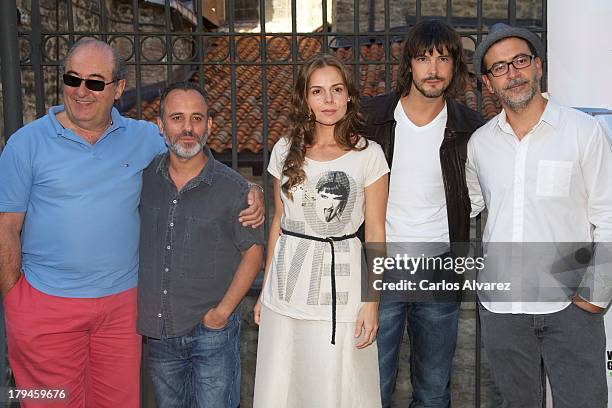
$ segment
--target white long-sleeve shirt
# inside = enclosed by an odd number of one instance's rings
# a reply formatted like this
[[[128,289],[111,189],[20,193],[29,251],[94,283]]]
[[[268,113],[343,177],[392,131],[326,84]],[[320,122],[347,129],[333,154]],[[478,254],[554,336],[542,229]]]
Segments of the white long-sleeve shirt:
[[[479,274],[479,280],[492,282],[505,279],[512,284],[512,293],[494,294],[479,292],[479,299],[488,310],[500,313],[552,313],[563,309],[570,303],[571,285],[587,288],[578,293],[586,296],[591,303],[605,308],[612,296],[612,261],[610,257],[612,238],[612,148],[600,124],[592,117],[549,100],[539,121],[523,139],[519,140],[508,123],[504,111],[475,132],[469,141],[466,174],[474,216],[487,206],[488,215],[483,238],[487,260],[485,269]],[[577,265],[575,261],[578,243],[598,243],[596,254],[586,272],[575,283]]]

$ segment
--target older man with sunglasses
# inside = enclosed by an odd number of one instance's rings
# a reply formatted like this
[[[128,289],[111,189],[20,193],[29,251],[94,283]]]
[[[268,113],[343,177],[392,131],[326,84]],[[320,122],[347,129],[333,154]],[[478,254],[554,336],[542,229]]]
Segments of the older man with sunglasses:
[[[45,400],[48,406],[138,407],[141,339],[136,333],[136,289],[138,268],[139,210],[142,171],[156,155],[166,150],[164,140],[152,123],[124,118],[112,107],[125,88],[125,68],[118,54],[108,44],[92,39],[78,41],[69,52],[64,67],[64,105],[51,107],[47,115],[23,127],[11,137],[0,157],[0,292],[4,303],[9,359],[18,388],[32,390],[32,402],[44,390],[58,390]],[[241,215],[249,225],[261,223],[260,208]],[[28,407],[31,401],[22,401],[22,406]]]

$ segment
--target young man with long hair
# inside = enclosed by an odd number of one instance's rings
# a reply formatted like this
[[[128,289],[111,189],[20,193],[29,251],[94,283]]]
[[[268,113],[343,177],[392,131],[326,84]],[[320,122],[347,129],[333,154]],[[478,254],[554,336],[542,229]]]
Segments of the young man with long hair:
[[[408,243],[422,243],[420,250],[407,256],[427,256],[431,257],[451,255],[451,243],[469,242],[470,206],[464,172],[467,142],[471,135],[483,122],[481,116],[452,98],[462,91],[468,75],[460,37],[449,25],[441,21],[423,21],[416,24],[406,35],[396,89],[388,94],[365,100],[363,110],[367,123],[365,135],[381,145],[391,170],[386,221],[386,237],[389,249],[394,247],[405,253]],[[408,295],[382,293],[378,341],[382,404],[387,408],[390,404],[398,369],[399,350],[405,327],[410,335],[413,396],[411,407],[448,407],[450,403],[450,377],[457,336],[457,328],[460,303],[458,296],[443,296],[443,300],[429,299],[417,301]],[[454,271],[416,271],[413,276],[422,276],[426,273],[448,279],[456,279]],[[392,278],[394,271],[388,271],[388,279]]]

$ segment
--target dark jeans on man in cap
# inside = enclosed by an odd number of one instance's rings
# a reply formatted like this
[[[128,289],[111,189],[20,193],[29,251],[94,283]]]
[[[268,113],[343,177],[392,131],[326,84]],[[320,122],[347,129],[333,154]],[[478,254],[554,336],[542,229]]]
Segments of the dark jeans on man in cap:
[[[502,408],[541,408],[543,396],[541,369],[542,361],[552,389],[553,407],[558,408],[605,408],[607,404],[607,388],[605,368],[605,336],[603,314],[590,313],[572,304],[558,312],[547,314],[524,314],[494,313],[479,305],[483,342],[494,381],[500,392],[502,399]]]

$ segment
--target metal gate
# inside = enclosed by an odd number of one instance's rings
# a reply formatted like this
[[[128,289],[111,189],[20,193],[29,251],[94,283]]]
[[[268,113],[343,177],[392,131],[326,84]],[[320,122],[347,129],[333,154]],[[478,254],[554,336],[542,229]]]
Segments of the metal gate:
[[[236,168],[248,165],[268,186],[267,163],[272,144],[286,131],[287,102],[299,65],[311,55],[320,52],[334,53],[350,67],[364,95],[373,95],[392,90],[397,73],[403,34],[416,20],[437,18],[446,20],[458,29],[468,50],[473,50],[493,23],[501,21],[526,27],[539,34],[546,45],[547,0],[407,0],[299,0],[1,0],[0,5],[0,54],[2,65],[3,126],[0,147],[25,122],[44,115],[50,106],[61,102],[60,63],[70,45],[82,37],[96,37],[120,48],[130,70],[126,92],[117,105],[121,112],[136,118],[152,119],[156,112],[160,90],[169,82],[180,80],[197,81],[208,90],[215,122],[209,143],[219,159]],[[490,117],[499,111],[499,105],[472,76],[472,83],[463,96],[463,102]],[[474,398],[476,407],[480,407],[480,342],[476,335],[476,375]],[[4,330],[0,334],[0,373],[6,372]],[[270,203],[270,195],[266,188],[265,200],[268,211]],[[480,224],[478,220],[476,240],[480,240]]]

